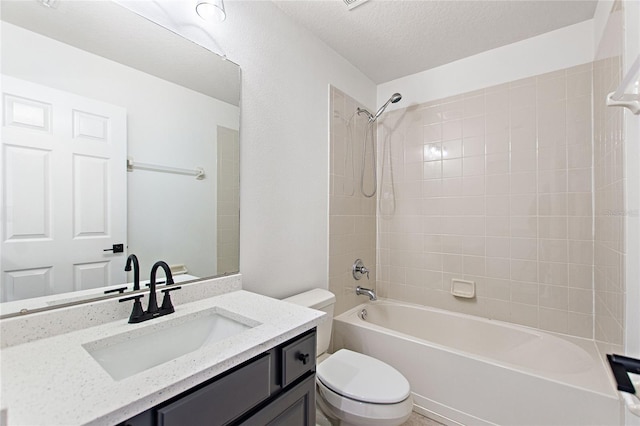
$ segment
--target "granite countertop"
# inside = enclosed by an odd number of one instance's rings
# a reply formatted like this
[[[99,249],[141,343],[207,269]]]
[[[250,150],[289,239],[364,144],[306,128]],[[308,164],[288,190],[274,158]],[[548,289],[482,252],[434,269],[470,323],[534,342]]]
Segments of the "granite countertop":
[[[324,319],[324,313],[245,291],[241,290],[177,306],[176,313],[138,324],[128,324],[126,319],[112,322],[6,348],[0,351],[2,385],[2,407],[7,409],[7,425],[114,425],[150,408],[259,354],[315,326]],[[244,317],[259,325],[220,341],[210,343],[195,351],[118,381],[113,379],[82,346],[129,331],[148,327],[161,329],[164,322],[208,309],[218,309]]]

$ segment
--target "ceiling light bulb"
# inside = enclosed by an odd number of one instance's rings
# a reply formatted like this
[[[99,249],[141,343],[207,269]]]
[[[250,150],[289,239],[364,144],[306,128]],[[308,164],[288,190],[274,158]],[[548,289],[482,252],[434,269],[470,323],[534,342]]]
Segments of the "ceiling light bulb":
[[[199,2],[196,7],[196,11],[199,16],[206,21],[211,21],[209,22],[218,21],[223,21],[226,19],[226,15],[224,7],[223,0],[209,0]]]

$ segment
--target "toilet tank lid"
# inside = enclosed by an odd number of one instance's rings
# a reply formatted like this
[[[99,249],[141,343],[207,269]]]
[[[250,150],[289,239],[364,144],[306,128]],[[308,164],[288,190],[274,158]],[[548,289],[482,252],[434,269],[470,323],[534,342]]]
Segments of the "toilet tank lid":
[[[335,295],[327,290],[317,288],[283,299],[285,301],[299,305],[315,309],[321,309],[335,303],[336,300]]]

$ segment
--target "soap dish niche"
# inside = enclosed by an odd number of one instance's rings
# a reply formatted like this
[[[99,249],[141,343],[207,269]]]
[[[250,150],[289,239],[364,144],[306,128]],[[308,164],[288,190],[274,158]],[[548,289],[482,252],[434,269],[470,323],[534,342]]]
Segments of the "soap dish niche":
[[[475,297],[475,281],[471,281],[458,279],[452,279],[451,284],[451,294],[456,297],[469,299]]]

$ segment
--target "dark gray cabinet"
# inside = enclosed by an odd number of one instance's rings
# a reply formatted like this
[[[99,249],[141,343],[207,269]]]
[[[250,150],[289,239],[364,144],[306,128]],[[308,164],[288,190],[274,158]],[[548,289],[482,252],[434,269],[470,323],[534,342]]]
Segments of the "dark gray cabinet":
[[[266,399],[270,396],[270,368],[271,354],[267,354],[231,374],[224,377],[199,390],[193,392],[168,405],[157,409],[158,426],[204,425],[209,423],[211,419],[215,419],[214,424],[226,424]]]
[[[316,333],[313,329],[269,350],[238,366],[122,423],[121,426],[199,426],[248,425],[263,426],[267,425],[296,426],[315,425],[315,379]]]
[[[290,426],[315,425],[315,376],[309,376],[273,401],[241,424],[244,426],[267,426],[265,425]]]

